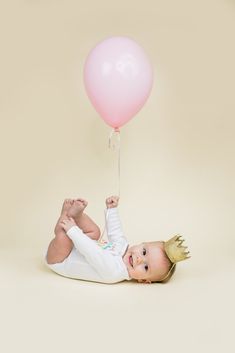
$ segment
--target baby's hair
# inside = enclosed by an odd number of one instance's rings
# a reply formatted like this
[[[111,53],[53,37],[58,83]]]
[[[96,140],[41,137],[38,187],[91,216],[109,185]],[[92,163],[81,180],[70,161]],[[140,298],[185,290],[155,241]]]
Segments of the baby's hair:
[[[164,249],[164,241],[159,242],[163,245],[163,248],[162,248],[164,256],[164,261],[167,268],[167,271],[163,277],[163,278],[153,282],[156,283],[164,283],[168,282],[174,273],[176,269],[176,264],[172,263],[168,257]]]
[[[160,283],[164,283],[168,282],[174,273],[176,269],[176,264],[172,264],[167,274],[162,280],[156,282]]]

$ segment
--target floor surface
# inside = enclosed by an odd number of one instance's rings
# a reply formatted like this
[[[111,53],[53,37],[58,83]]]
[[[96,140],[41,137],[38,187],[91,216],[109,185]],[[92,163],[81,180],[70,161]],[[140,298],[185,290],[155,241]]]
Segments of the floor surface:
[[[166,352],[233,352],[234,345],[233,336],[234,328],[230,322],[235,313],[234,306],[235,284],[234,274],[235,266],[230,263],[224,264],[219,273],[206,272],[191,260],[190,266],[179,265],[174,277],[169,283],[163,285],[159,284],[146,285],[128,282],[112,285],[108,285],[69,279],[65,278],[54,273],[45,267],[41,253],[38,249],[2,249],[0,255],[1,299],[1,340],[2,352],[48,352],[83,351],[116,352],[127,349],[137,352],[148,350]]]

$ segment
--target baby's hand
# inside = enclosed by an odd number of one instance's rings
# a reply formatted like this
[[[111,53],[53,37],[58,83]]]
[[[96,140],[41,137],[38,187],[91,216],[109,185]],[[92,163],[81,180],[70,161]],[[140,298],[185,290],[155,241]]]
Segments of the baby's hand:
[[[70,219],[65,219],[60,222],[60,224],[65,231],[65,232],[70,231],[68,230],[74,226],[76,226],[76,224],[73,218],[71,217],[68,218]]]
[[[106,199],[106,204],[107,208],[114,208],[118,206],[119,198],[118,196],[112,196]]]

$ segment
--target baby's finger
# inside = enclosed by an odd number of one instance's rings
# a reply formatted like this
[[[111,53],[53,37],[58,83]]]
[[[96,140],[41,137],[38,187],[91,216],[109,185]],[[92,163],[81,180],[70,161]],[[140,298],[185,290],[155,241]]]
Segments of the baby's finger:
[[[117,202],[119,200],[118,196],[112,196],[112,201],[116,201]]]

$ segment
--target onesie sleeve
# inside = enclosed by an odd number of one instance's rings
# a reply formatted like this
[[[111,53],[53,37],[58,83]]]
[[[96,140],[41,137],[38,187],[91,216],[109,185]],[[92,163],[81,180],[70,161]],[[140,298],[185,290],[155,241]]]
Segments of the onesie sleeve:
[[[109,241],[117,245],[115,246],[118,247],[120,251],[125,251],[126,248],[128,244],[123,232],[120,220],[117,207],[114,208],[108,208],[106,212],[107,234]]]
[[[108,252],[103,250],[97,243],[97,242],[93,240],[83,233],[83,232],[78,226],[74,226],[67,231],[68,236],[72,241],[75,247],[86,259],[91,266],[103,277],[109,276],[117,271],[117,265],[114,260],[113,256]]]

